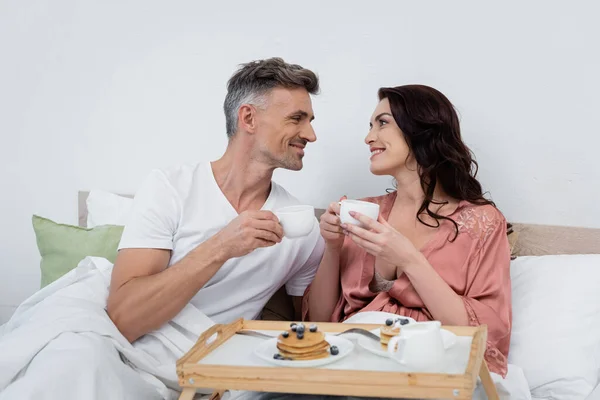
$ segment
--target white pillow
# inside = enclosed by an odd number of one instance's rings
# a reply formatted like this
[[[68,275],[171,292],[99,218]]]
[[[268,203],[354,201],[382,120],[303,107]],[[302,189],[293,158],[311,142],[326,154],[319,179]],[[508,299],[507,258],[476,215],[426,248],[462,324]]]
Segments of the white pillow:
[[[88,211],[87,222],[87,227],[90,228],[101,225],[119,225],[124,226],[130,214],[133,201],[133,199],[121,196],[106,191],[98,190],[91,190],[86,201]]]
[[[600,255],[554,255],[556,256],[520,257],[513,261],[511,266],[513,317],[512,333],[508,361],[521,367],[529,384],[533,398],[556,399],[584,399],[597,385],[600,375]]]

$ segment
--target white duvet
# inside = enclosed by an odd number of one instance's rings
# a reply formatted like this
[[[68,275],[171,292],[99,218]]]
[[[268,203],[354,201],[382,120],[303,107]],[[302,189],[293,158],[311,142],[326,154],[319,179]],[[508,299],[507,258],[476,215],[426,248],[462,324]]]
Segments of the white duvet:
[[[175,363],[197,340],[197,336],[215,323],[192,305],[187,305],[173,320],[131,344],[124,338],[105,312],[112,264],[104,258],[87,257],[76,268],[60,279],[41,290],[25,301],[6,324],[0,327],[0,400],[17,399],[59,399],[63,400],[80,399],[175,399],[179,396]],[[510,365],[507,380],[493,374],[501,399],[530,400],[527,384],[520,368]],[[288,398],[296,396],[247,392],[227,392],[224,398]],[[367,313],[350,322],[369,322]],[[478,386],[475,398],[485,399],[482,388]],[[210,394],[211,390],[199,390],[200,393]]]
[[[188,305],[171,321],[158,330],[146,335],[132,345],[121,334],[105,312],[112,263],[103,258],[88,257],[81,262],[78,267],[60,279],[35,294],[23,303],[8,322],[0,328],[0,400],[17,399],[112,399],[177,399],[178,391],[175,363],[195,342],[199,334],[213,325],[212,321],[195,307]]]

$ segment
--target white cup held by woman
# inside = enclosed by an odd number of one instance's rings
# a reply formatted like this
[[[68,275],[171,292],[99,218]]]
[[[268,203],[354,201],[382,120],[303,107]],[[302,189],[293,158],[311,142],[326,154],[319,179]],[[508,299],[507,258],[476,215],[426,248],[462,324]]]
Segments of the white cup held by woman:
[[[357,225],[363,228],[367,228],[359,221],[350,216],[349,212],[354,211],[369,217],[376,221],[379,216],[379,204],[358,200],[351,200],[347,199],[340,202],[340,218],[342,225],[343,223]]]

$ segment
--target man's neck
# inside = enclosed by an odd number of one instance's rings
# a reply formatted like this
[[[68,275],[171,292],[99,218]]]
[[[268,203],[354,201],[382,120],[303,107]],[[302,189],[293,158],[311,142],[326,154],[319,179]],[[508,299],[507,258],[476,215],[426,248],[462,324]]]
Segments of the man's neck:
[[[248,210],[258,210],[263,206],[269,195],[271,188],[271,181],[274,168],[263,163],[253,158],[250,149],[244,143],[238,142],[234,139],[229,144],[223,156],[219,159],[211,163],[212,170],[216,181],[219,187],[225,196],[238,213]]]

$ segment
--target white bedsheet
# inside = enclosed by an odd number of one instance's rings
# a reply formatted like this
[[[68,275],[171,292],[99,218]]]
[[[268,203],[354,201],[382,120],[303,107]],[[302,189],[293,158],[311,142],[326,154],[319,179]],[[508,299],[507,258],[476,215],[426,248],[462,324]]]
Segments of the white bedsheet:
[[[21,305],[10,320],[0,328],[0,400],[15,399],[140,399],[174,399],[178,397],[178,391],[175,363],[195,342],[199,334],[213,325],[213,321],[193,306],[188,305],[171,321],[159,329],[144,336],[132,345],[121,334],[105,312],[112,263],[103,258],[87,257],[76,268],[60,279],[36,293]]]
[[[17,399],[87,399],[177,399],[178,391],[175,363],[197,340],[197,336],[215,323],[192,305],[188,305],[171,321],[159,329],[144,336],[132,345],[121,334],[105,312],[112,264],[104,258],[88,257],[81,262],[76,269],[38,292],[21,304],[9,321],[0,328],[0,400]],[[522,369],[510,364],[507,379],[492,373],[501,399],[530,400],[529,390]],[[225,398],[263,398],[292,397],[235,391],[226,393]],[[479,384],[474,398],[486,398]],[[366,313],[349,322],[371,322],[360,318],[367,317]],[[200,391],[210,395],[211,390]]]

